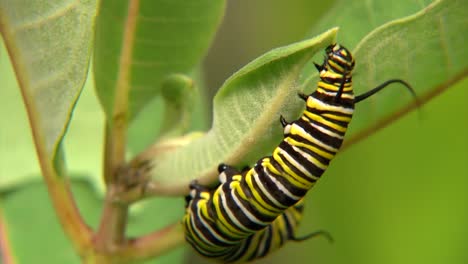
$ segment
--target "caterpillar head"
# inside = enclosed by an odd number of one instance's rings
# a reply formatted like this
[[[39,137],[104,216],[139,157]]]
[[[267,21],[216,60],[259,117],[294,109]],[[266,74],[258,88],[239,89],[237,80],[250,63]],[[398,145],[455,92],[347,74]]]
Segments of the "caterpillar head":
[[[344,47],[339,44],[332,44],[326,48],[326,54],[324,63],[323,67],[336,73],[344,75],[348,75],[353,70],[355,63],[354,59],[350,51]]]

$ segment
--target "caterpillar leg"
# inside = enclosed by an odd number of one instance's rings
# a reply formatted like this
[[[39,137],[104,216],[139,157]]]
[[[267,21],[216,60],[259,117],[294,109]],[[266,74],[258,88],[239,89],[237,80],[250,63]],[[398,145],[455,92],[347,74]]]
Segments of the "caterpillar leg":
[[[212,191],[207,187],[200,184],[199,184],[197,180],[193,180],[189,185],[191,192],[192,194],[192,191],[195,191],[195,193],[208,192]],[[197,195],[193,195],[193,198],[197,197],[195,196]]]
[[[197,180],[194,180],[190,182],[189,187],[190,190],[189,195],[185,196],[186,206],[187,207],[192,200],[197,199],[202,199],[206,198],[204,194],[208,194],[213,191],[209,188],[205,186],[199,184]]]
[[[237,169],[233,167],[223,163],[222,163],[218,165],[219,180],[221,183],[222,184],[232,181],[233,176],[242,174]]]
[[[298,97],[307,102],[307,100],[309,96],[301,92],[300,92],[296,95],[298,95]]]
[[[251,169],[251,167],[250,166],[246,166],[242,168],[241,173],[243,175]]]
[[[289,135],[290,134],[291,126],[292,123],[291,123],[287,121],[286,120],[281,114],[280,117],[280,122],[283,128],[283,134],[285,137]]]

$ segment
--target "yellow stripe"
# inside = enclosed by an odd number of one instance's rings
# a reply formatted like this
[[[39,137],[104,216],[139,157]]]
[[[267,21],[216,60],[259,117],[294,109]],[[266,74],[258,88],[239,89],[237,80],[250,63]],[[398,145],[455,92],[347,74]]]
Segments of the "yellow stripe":
[[[196,244],[202,245],[206,245],[204,246],[208,245],[195,234],[198,234],[202,232],[198,232],[193,229],[190,219],[191,218],[187,218],[187,222],[184,226],[189,229],[186,231],[189,233],[190,237],[194,240]],[[195,215],[191,216],[194,217],[194,216]]]
[[[232,185],[232,188],[236,190],[238,193],[241,199],[248,201],[251,204],[263,215],[270,216],[274,216],[278,214],[279,213],[268,211],[262,203],[258,203],[255,199],[248,198],[240,184],[237,181],[236,184]],[[258,201],[258,199],[262,200],[258,193],[258,191],[252,188],[249,188],[251,192]],[[250,186],[251,186],[251,177],[246,176],[245,179]]]
[[[262,162],[262,166],[267,168],[270,171],[277,175],[281,175],[281,171],[280,173],[271,163],[269,158],[265,158]]]
[[[208,210],[208,206],[206,204],[208,203],[204,202],[202,207],[200,207],[200,211],[202,212],[205,217],[206,218],[211,221],[213,221],[215,220],[211,218],[209,213]]]
[[[343,63],[349,66],[350,64],[349,60],[347,60],[347,59],[340,56],[333,56],[333,58],[328,59],[329,64],[331,62],[333,62],[334,64],[335,60],[338,60]],[[342,53],[341,51],[340,53]]]
[[[351,117],[345,116],[340,116],[329,113],[324,113],[326,114],[322,114],[322,116],[330,118],[335,120],[349,123],[351,121]]]
[[[251,171],[254,169],[252,169],[246,174],[245,179],[255,199],[254,201],[256,207],[261,206],[263,210],[263,208],[267,209],[270,214],[266,214],[266,215],[273,216],[279,214],[282,210],[276,207],[269,205],[260,195],[261,191],[254,188],[252,179],[252,175]],[[258,201],[258,203],[256,202],[255,201]]]
[[[327,89],[333,91],[338,91],[339,87],[336,86],[325,82],[319,82],[318,86],[321,88]]]
[[[343,76],[343,74],[338,73],[331,71],[323,71],[321,72],[320,73],[320,77],[323,78],[331,78],[335,79],[342,78]]]
[[[216,225],[220,230],[223,233],[235,238],[241,238],[244,236],[243,232],[236,227],[229,224],[229,223],[224,216],[221,211],[221,207],[223,206],[220,201],[218,192],[219,188],[218,188],[213,196],[213,203],[215,207],[216,211],[216,215],[218,216],[218,220],[216,224]]]
[[[344,71],[343,67],[342,67],[338,64],[333,61],[334,60],[329,59],[328,62],[328,64],[334,68],[335,68],[342,72]]]
[[[259,240],[261,236],[260,235],[261,230],[260,232],[258,232],[252,237],[250,246],[243,252],[239,255],[238,259],[237,257],[235,263],[242,263],[246,261],[250,256],[254,254],[257,248],[258,243],[260,242]]]
[[[326,170],[328,167],[328,165],[326,165],[321,162],[317,159],[309,154],[305,152],[299,148],[295,147],[292,148],[308,161],[318,167],[323,170]],[[316,180],[318,180],[318,177],[317,177],[311,173],[308,173],[312,176],[308,176]],[[294,149],[295,148],[297,149]]]
[[[305,115],[310,119],[311,119],[334,129],[341,132],[346,132],[347,128],[334,123],[327,120],[322,117],[322,116],[314,114],[306,110],[302,113]]]
[[[203,231],[199,229],[196,227],[192,226],[192,221],[193,217],[203,218],[203,216],[199,215],[197,210],[197,212],[192,211],[192,213],[191,217],[186,218],[186,228],[188,225],[189,232],[192,239],[197,241],[197,244],[204,245],[205,245],[204,249],[207,246],[213,246],[207,241],[202,240],[205,239],[209,240],[203,235]],[[202,210],[204,206],[206,208],[206,201],[200,201],[200,202],[202,206],[199,204],[196,206]]]
[[[326,111],[331,111],[338,112],[344,114],[350,115],[352,113],[347,113],[351,110],[347,108],[348,112],[342,110],[346,110],[347,109],[340,106],[336,106],[330,105],[324,102],[321,104],[316,101],[319,99],[314,98],[307,101],[307,107],[310,108]]]
[[[310,150],[311,151],[318,154],[323,157],[329,160],[330,160],[336,155],[331,154],[309,144],[303,143],[295,140],[290,137],[288,137],[284,139],[286,140],[285,141],[289,143],[290,145],[299,147],[303,147]]]
[[[332,152],[337,152],[338,150],[328,145],[324,142],[322,142],[318,140],[309,134],[303,134],[302,131],[295,126],[292,126],[291,129],[291,134],[296,135],[298,135],[310,142],[312,142]]]
[[[278,162],[283,169],[288,175],[287,180],[293,184],[295,186],[299,188],[308,188],[311,186],[310,182],[309,182],[292,171],[283,161],[279,155],[279,148],[276,148],[274,152],[273,151],[273,156],[276,162]]]
[[[339,84],[331,84],[321,81],[318,84],[318,88],[328,89],[328,90],[337,92],[339,89]],[[345,83],[343,90],[343,92],[349,92],[353,90],[352,85]]]

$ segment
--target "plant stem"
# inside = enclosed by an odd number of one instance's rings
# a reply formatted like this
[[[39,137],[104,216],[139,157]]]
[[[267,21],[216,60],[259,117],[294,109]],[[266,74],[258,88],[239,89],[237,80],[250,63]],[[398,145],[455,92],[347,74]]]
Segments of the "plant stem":
[[[7,264],[14,264],[15,262],[10,245],[9,238],[8,240],[8,235],[6,223],[4,219],[4,217],[0,207],[0,263]]]
[[[117,172],[125,163],[125,155],[128,120],[128,105],[130,86],[130,74],[136,26],[136,20],[139,10],[139,0],[132,0],[128,2],[128,12],[124,27],[124,31],[122,39],[122,48],[120,56],[117,82],[115,88],[115,97],[112,118],[106,127],[105,140],[104,179],[108,189],[101,219],[100,225],[95,237],[95,244],[99,249],[107,251],[125,242],[125,229],[128,213],[128,205],[114,202],[115,189],[117,189],[116,182]]]
[[[39,111],[30,89],[31,85],[27,77],[24,76],[26,72],[26,60],[21,56],[23,55],[17,48],[18,46],[12,37],[4,37],[13,34],[10,32],[2,32],[7,49],[14,69],[23,99],[28,116],[36,151],[41,169],[42,175],[46,184],[48,191],[54,210],[63,229],[76,251],[80,255],[84,255],[86,250],[90,248],[92,233],[91,229],[87,226],[78,209],[68,183],[66,172],[63,168],[63,161],[59,142],[55,153],[47,149],[46,144],[46,137],[42,128],[41,120],[38,115]],[[12,27],[6,26],[7,22],[0,17],[0,28],[4,30]]]
[[[97,251],[102,252],[112,252],[125,243],[125,231],[127,222],[128,212],[128,204],[119,203],[114,201],[115,189],[111,184],[108,190],[104,204],[100,225],[96,234],[95,233],[94,245]]]
[[[130,0],[128,6],[128,11],[125,23],[122,41],[122,46],[119,63],[119,67],[116,85],[115,88],[115,96],[113,110],[112,119],[109,125],[110,127],[106,133],[106,156],[107,161],[105,173],[105,182],[109,184],[113,182],[115,176],[115,172],[125,161],[125,153],[127,132],[128,120],[128,106],[130,86],[130,75],[132,58],[134,46],[134,42],[136,27],[136,22],[139,10],[139,0]]]
[[[123,260],[128,262],[145,260],[157,256],[161,255],[168,251],[173,249],[178,246],[182,245],[185,241],[181,223],[177,222],[167,227],[140,238],[129,240],[126,246],[121,249],[118,254],[119,260]]]

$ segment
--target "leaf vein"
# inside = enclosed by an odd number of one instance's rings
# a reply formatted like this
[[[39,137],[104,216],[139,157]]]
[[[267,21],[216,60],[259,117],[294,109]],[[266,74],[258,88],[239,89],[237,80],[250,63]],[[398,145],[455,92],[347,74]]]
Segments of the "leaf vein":
[[[13,32],[18,32],[34,28],[38,28],[41,27],[47,23],[52,20],[54,20],[63,16],[74,9],[78,6],[80,2],[79,0],[76,0],[72,2],[68,2],[65,6],[56,7],[55,9],[51,9],[52,11],[51,13],[43,17],[34,17],[33,20],[29,21],[25,21],[21,24],[14,25],[13,30]]]

